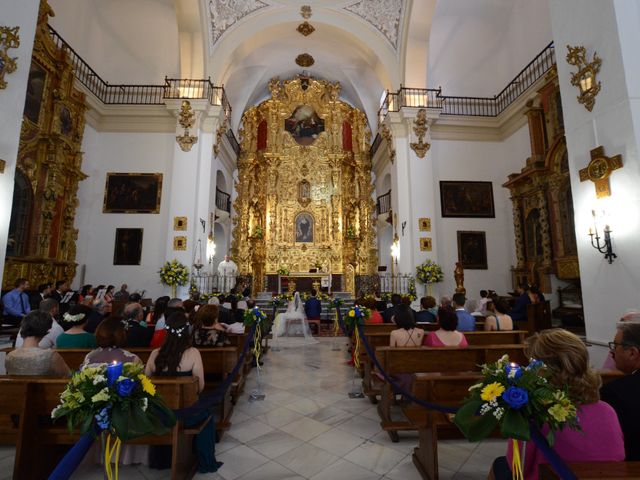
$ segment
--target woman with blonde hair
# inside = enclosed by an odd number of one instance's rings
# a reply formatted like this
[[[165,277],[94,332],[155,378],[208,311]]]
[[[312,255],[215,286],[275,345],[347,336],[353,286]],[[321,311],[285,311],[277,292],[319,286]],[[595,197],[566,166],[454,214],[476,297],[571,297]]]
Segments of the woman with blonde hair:
[[[583,342],[575,335],[563,329],[549,329],[536,334],[526,339],[526,353],[529,358],[542,361],[550,373],[549,382],[556,387],[568,389],[569,396],[577,407],[580,430],[564,429],[555,433],[554,450],[566,463],[579,462],[624,461],[625,455],[623,436],[617,416],[613,408],[599,399],[599,389],[602,383],[600,376],[590,367],[588,352]],[[525,480],[538,480],[538,468],[541,463],[549,463],[533,442],[526,442],[523,470]],[[493,466],[493,472],[497,480],[513,478],[510,469],[513,443],[509,442],[507,456],[496,459]],[[548,434],[549,428],[545,427],[541,430],[543,435]]]

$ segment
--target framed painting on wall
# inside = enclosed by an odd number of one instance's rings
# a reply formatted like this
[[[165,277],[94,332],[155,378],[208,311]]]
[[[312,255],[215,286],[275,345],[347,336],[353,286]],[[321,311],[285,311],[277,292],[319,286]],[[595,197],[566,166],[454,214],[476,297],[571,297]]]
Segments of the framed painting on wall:
[[[461,262],[464,269],[482,269],[486,270],[488,267],[486,241],[486,233],[483,231],[457,231],[458,255],[458,261]]]
[[[429,218],[419,218],[418,222],[419,224],[419,229],[420,231],[429,232],[431,231],[431,219]]]
[[[187,229],[187,217],[174,217],[174,225],[173,227],[174,231],[186,231]]]
[[[116,228],[114,255],[113,265],[141,265],[141,258],[143,235],[143,228]]]
[[[420,250],[423,251],[432,251],[432,238],[428,237],[421,237],[420,240]]]
[[[495,218],[495,213],[492,186],[492,182],[450,181],[440,181],[441,212],[443,217],[484,218]]]
[[[186,250],[187,246],[187,240],[186,236],[177,236],[173,238],[173,249],[176,251],[181,251]]]
[[[159,213],[160,209],[162,184],[163,173],[107,173],[105,193],[103,209],[103,213]]]

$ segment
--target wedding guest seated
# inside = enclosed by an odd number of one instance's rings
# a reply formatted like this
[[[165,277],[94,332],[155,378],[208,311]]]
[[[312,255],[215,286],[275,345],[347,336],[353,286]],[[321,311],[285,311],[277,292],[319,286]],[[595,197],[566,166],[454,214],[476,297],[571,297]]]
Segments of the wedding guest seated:
[[[424,339],[424,345],[431,347],[467,347],[468,343],[464,334],[457,330],[458,321],[458,317],[454,311],[450,308],[439,308],[438,315],[440,327],[437,331],[430,332]]]
[[[234,323],[243,323],[244,315],[246,307],[246,302],[242,302],[245,304],[245,309],[240,308],[240,303],[237,298],[234,296],[230,298],[230,304],[231,306],[230,311],[231,317],[234,321]]]
[[[527,307],[531,302],[528,292],[529,286],[524,283],[520,283],[516,289],[518,296],[512,309],[509,313],[511,317],[514,322],[521,321],[525,321],[527,318]]]
[[[126,284],[122,284],[120,290],[113,295],[114,300],[128,300],[129,298],[128,285]]]
[[[485,331],[493,331],[514,330],[512,318],[507,313],[508,309],[504,302],[496,297],[486,302],[486,314],[484,328]]]
[[[26,315],[21,323],[21,335],[23,339],[23,345],[8,353],[5,359],[5,368],[8,375],[49,376],[69,376],[71,372],[61,355],[52,349],[43,349],[39,347],[39,343],[51,328],[52,322],[50,314],[42,311],[33,311]]]
[[[555,433],[554,451],[567,463],[575,462],[624,461],[625,453],[623,434],[615,410],[608,404],[600,400],[599,393],[601,382],[600,376],[589,366],[589,356],[585,344],[575,335],[563,329],[548,329],[534,335],[526,340],[526,356],[544,362],[550,374],[549,383],[560,388],[568,388],[569,397],[577,406],[577,415],[580,425],[580,430],[565,428]],[[538,480],[538,465],[548,462],[534,442],[526,442],[525,450],[522,455],[524,480]],[[494,462],[493,470],[496,480],[511,479],[512,475],[510,468],[512,455],[512,442],[508,442],[507,457],[500,457]],[[549,432],[548,428],[544,427],[540,430],[544,436]]]
[[[92,294],[93,289],[91,284],[87,284],[87,285],[82,286],[80,291],[79,293],[78,302],[82,303],[84,301],[85,297],[89,296],[89,295],[93,297],[93,292]]]
[[[225,345],[226,338],[225,334],[226,330],[218,321],[218,307],[214,305],[204,305],[195,314],[192,322],[194,345],[212,347]]]
[[[640,323],[636,322],[625,321],[618,324],[617,331],[613,342],[608,345],[613,354],[616,368],[626,374],[626,376],[615,380],[602,387],[600,392],[602,400],[612,406],[616,412],[624,434],[625,454],[626,461],[640,461],[640,410],[637,405],[640,397]]]
[[[133,302],[126,305],[124,309],[124,319],[127,324],[127,334],[126,347],[149,347],[155,329],[149,328],[142,324],[144,312],[142,306],[138,303]]]
[[[424,329],[416,328],[416,324],[413,311],[409,306],[401,304],[396,307],[392,320],[399,328],[390,332],[390,347],[412,347],[421,346],[424,338]]]
[[[67,330],[56,338],[56,349],[69,349],[96,348],[96,342],[94,334],[86,332],[84,328],[91,313],[91,308],[81,304],[79,305],[74,305],[68,312],[64,314],[63,319],[66,324],[72,326]]]
[[[365,322],[365,324],[379,324],[383,323],[383,318],[381,314],[377,309],[378,303],[374,298],[367,298],[362,301],[363,306],[364,306],[370,310],[370,316]]]
[[[49,315],[52,322],[51,327],[44,337],[40,341],[38,345],[41,348],[46,349],[55,348],[57,337],[65,331],[63,329],[55,318],[59,311],[59,305],[57,301],[52,298],[47,298],[40,303],[39,311],[43,312]],[[24,339],[21,335],[21,331],[17,335],[15,346],[18,348],[23,346]]]
[[[31,311],[28,295],[25,291],[29,288],[29,283],[27,279],[23,278],[18,278],[14,283],[14,288],[2,297],[2,303],[4,307],[2,323],[17,326],[21,324],[22,318]]]
[[[187,315],[190,316],[193,314],[195,309],[198,304],[198,302],[188,299],[189,300],[185,300],[181,303]]]
[[[95,337],[97,348],[87,354],[81,366],[81,369],[87,366],[105,363],[134,363],[143,364],[139,357],[123,349],[126,342],[127,334],[123,318],[115,315],[107,318],[100,323],[95,332]]]
[[[464,294],[460,293],[455,293],[452,300],[452,304],[455,310],[455,312],[458,318],[458,331],[475,331],[476,327],[475,322],[475,318],[464,309],[466,301]]]
[[[113,285],[107,285],[107,290],[104,297],[106,302],[110,304],[111,304],[114,298],[115,290],[115,286]]]
[[[98,300],[91,296],[87,296],[82,303],[92,309],[91,310],[87,322],[85,326],[85,331],[94,334],[98,326],[106,317],[105,310],[108,304],[102,299]]]
[[[626,313],[620,318],[619,322],[625,322],[629,321],[634,322],[640,322],[640,311],[636,310],[631,310]],[[609,352],[602,367],[603,369],[610,370],[617,370],[615,359],[614,361],[614,355],[612,350],[609,350]]]
[[[129,302],[140,303],[142,299],[142,297],[139,293],[135,292],[130,294],[128,300]]]
[[[198,378],[199,392],[203,391],[205,384],[204,369],[200,353],[197,349],[192,347],[192,338],[189,334],[189,324],[185,313],[174,313],[167,317],[167,336],[162,348],[153,350],[146,365],[145,372],[148,376],[193,376]],[[211,419],[196,437],[195,446],[198,459],[198,473],[216,472],[222,464],[215,459],[215,421]],[[202,411],[184,420],[185,426],[189,427],[197,424],[210,415],[209,411]]]
[[[451,307],[452,301],[450,297],[446,296],[442,296],[440,300],[440,302],[439,306],[442,308],[444,308]]]
[[[436,305],[436,301],[434,297],[430,296],[427,296],[420,299],[421,310],[415,313],[416,323],[435,323],[438,321],[437,316],[438,309]]]
[[[233,319],[231,319],[231,314],[230,310],[225,307],[221,304],[221,299],[217,296],[213,296],[208,300],[208,304],[215,305],[219,307],[219,311],[218,318],[219,322],[223,324],[229,324],[233,323]],[[225,296],[221,296],[223,301]]]
[[[392,318],[395,314],[398,307],[402,302],[402,298],[399,294],[395,293],[391,295],[391,307],[388,308],[381,312],[383,319],[384,323],[392,323]]]
[[[154,331],[150,344],[150,347],[154,348],[158,348],[163,344],[166,334],[166,324],[165,315],[168,309],[168,303],[171,297],[164,296],[157,299],[154,305],[153,311],[148,313],[146,323],[149,329],[149,325],[153,325]]]
[[[38,310],[39,306],[42,301],[50,296],[53,286],[51,283],[46,283],[38,285],[38,292],[33,294],[29,296],[30,306],[31,310]]]
[[[480,290],[480,299],[478,302],[474,312],[470,313],[474,316],[482,316],[486,315],[486,307],[487,303],[490,299],[488,295],[488,290]]]

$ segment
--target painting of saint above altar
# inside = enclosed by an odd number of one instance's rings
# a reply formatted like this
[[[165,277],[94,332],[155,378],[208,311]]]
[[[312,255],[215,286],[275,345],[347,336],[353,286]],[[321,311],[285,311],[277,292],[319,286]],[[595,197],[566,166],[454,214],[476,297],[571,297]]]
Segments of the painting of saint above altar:
[[[313,144],[316,139],[325,129],[324,120],[320,118],[312,107],[307,105],[299,105],[293,112],[289,118],[285,120],[285,130],[291,134],[294,139],[299,145],[306,146]]]
[[[314,220],[312,216],[308,213],[301,213],[296,216],[295,223],[295,242],[300,243],[313,243],[313,238]]]

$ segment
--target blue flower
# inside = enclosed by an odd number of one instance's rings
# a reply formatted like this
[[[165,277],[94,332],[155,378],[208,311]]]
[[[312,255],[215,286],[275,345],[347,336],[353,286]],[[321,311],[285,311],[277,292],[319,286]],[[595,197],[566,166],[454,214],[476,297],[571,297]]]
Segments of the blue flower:
[[[529,401],[528,396],[528,392],[522,388],[510,386],[507,390],[502,393],[502,399],[512,408],[517,410],[526,405]]]
[[[104,407],[99,413],[95,415],[95,418],[98,426],[101,430],[105,430],[109,428],[110,424],[110,411],[108,407]]]
[[[525,368],[528,370],[529,370],[537,368],[544,366],[544,362],[534,359],[530,359],[529,365]]]
[[[355,316],[357,317],[361,317],[361,315],[362,315],[359,307],[357,305],[355,308]]]
[[[118,394],[123,397],[127,397],[131,395],[136,386],[138,382],[132,380],[128,378],[125,378],[117,383],[116,388]]]

